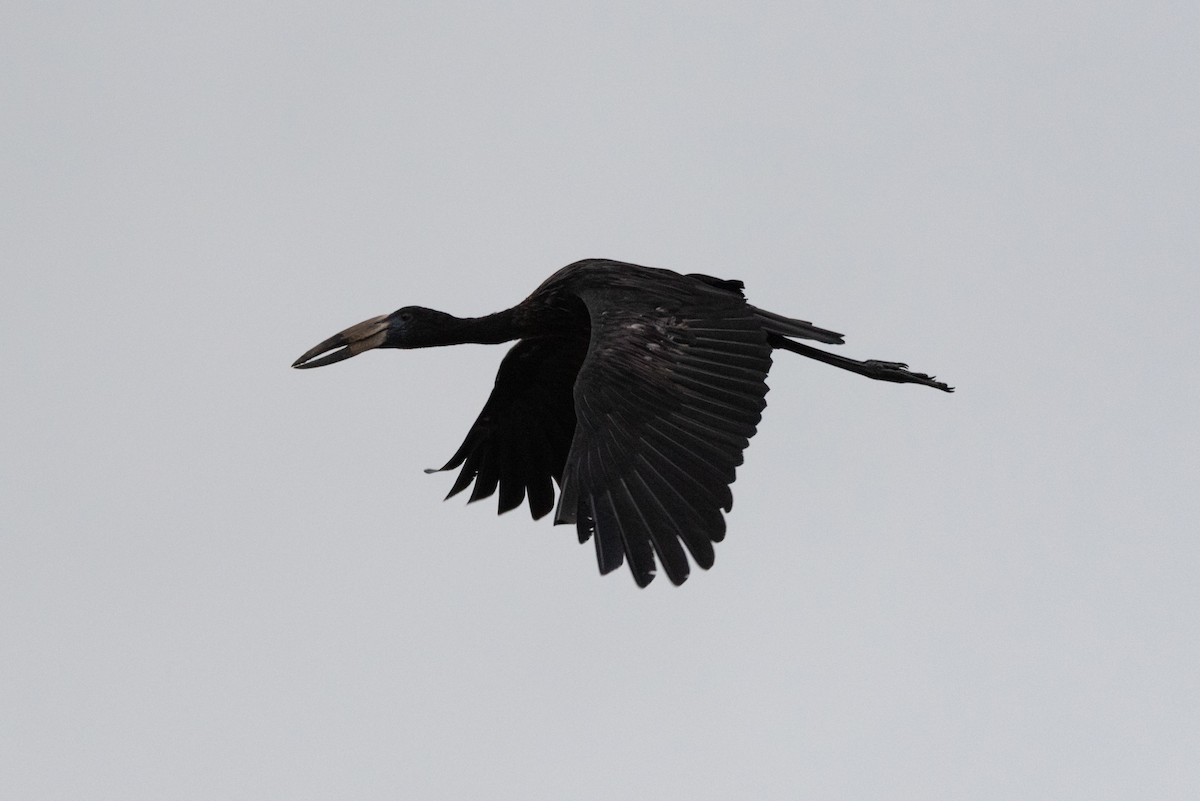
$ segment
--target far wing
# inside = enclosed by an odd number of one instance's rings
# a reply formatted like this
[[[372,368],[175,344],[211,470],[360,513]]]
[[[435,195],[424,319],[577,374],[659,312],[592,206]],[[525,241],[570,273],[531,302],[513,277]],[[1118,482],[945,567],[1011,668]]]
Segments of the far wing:
[[[698,282],[663,282],[633,289],[598,287],[578,290],[593,320],[590,347],[575,384],[574,399],[577,423],[563,479],[555,522],[575,522],[581,543],[594,534],[600,572],[609,573],[628,559],[636,582],[643,587],[654,578],[656,554],[672,583],[681,584],[690,573],[684,545],[698,566],[707,569],[714,561],[712,543],[722,539],[726,528],[722,512],[732,509],[731,482],[764,408],[771,349],[756,310],[735,294]]]
[[[457,452],[440,470],[463,466],[447,497],[458,494],[474,481],[470,502],[489,497],[499,488],[499,513],[519,507],[527,496],[532,517],[538,519],[553,509],[555,495],[552,480],[560,482],[575,423],[572,387],[587,344],[567,338],[524,339],[511,348],[501,363],[491,395]]]

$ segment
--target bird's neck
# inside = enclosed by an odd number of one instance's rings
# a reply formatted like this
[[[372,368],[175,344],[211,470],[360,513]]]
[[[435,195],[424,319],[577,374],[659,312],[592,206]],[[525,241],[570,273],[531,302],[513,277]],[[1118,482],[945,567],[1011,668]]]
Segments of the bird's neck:
[[[516,326],[513,308],[476,318],[454,318],[454,322],[447,333],[451,335],[453,343],[498,344],[519,338],[521,333]]]

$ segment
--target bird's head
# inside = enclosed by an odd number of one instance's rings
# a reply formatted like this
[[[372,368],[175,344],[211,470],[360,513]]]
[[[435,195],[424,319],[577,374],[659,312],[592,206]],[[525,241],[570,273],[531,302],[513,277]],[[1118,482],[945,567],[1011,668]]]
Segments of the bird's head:
[[[345,329],[320,343],[299,357],[291,366],[301,369],[317,367],[344,360],[368,350],[379,348],[416,348],[447,344],[447,336],[456,326],[458,319],[446,313],[418,306],[407,306],[389,314],[372,318]]]

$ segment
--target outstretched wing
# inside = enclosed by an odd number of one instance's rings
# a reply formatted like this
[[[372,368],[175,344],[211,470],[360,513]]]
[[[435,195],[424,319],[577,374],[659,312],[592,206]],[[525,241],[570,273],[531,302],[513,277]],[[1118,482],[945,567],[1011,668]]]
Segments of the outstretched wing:
[[[644,587],[655,575],[655,554],[673,584],[683,583],[690,571],[684,545],[696,563],[707,570],[714,563],[713,543],[722,539],[726,528],[722,512],[732,509],[731,482],[764,408],[771,349],[756,310],[737,294],[702,281],[661,280],[642,272],[634,285],[582,287],[576,290],[587,306],[591,319],[591,342],[573,389],[577,422],[565,470],[555,522],[575,522],[581,543],[593,535],[601,573],[611,572],[628,559],[636,582]]]
[[[439,471],[463,466],[447,497],[457,495],[474,481],[470,502],[491,496],[499,488],[499,513],[503,513],[521,505],[526,496],[533,519],[540,518],[553,509],[555,495],[552,480],[560,482],[575,425],[575,411],[571,388],[588,343],[577,338],[558,337],[522,340],[510,349],[501,363],[491,395],[457,452]]]

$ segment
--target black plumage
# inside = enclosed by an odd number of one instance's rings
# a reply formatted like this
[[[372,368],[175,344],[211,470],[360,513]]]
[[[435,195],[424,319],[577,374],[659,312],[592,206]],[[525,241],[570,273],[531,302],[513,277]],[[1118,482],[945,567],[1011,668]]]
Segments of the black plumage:
[[[743,298],[743,283],[593,258],[561,268],[521,304],[489,316],[463,319],[422,307],[406,307],[347,329],[306,352],[292,366],[305,369],[339,361],[371,348],[415,348],[473,342],[490,344],[518,340],[501,362],[492,393],[459,449],[440,470],[460,470],[447,498],[474,484],[470,501],[498,494],[501,513],[527,502],[535,520],[555,509],[554,483],[560,487],[554,523],[574,523],[581,543],[592,537],[601,573],[608,573],[627,561],[639,587],[654,579],[656,559],[672,582],[680,585],[689,574],[689,558],[705,570],[714,562],[713,543],[723,539],[736,469],[764,410],[772,350],[784,349],[879,380],[923,384],[949,392],[953,389],[900,363],[851,360],[793,341],[797,338],[840,345],[840,334],[754,307]]]

